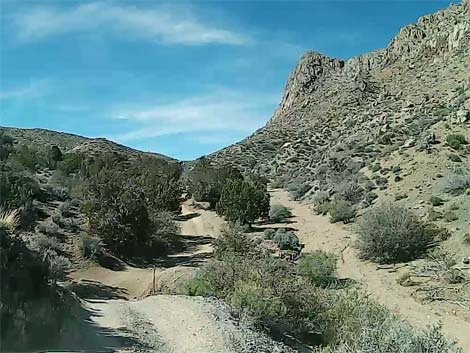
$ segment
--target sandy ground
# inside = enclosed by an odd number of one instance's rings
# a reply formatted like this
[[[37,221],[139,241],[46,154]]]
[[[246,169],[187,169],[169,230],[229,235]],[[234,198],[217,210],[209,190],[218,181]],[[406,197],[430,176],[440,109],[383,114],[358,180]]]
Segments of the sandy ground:
[[[400,286],[396,281],[397,273],[390,273],[386,270],[377,269],[377,265],[357,259],[355,250],[352,246],[355,236],[349,227],[341,224],[331,224],[327,217],[315,214],[308,205],[290,200],[287,192],[282,190],[275,190],[271,193],[272,203],[279,203],[290,208],[294,216],[293,223],[284,225],[297,229],[299,238],[305,246],[304,251],[307,252],[319,249],[333,252],[339,255],[338,270],[339,277],[353,279],[363,284],[367,290],[381,303],[401,315],[415,325],[424,326],[438,322],[442,322],[444,332],[450,337],[456,340],[465,352],[470,352],[470,316],[462,312],[457,312],[443,304],[422,304],[413,299],[411,295],[413,288]]]

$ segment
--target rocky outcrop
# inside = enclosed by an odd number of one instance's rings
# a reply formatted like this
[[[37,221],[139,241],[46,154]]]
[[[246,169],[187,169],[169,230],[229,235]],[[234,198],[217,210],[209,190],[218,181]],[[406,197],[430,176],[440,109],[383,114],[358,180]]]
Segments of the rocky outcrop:
[[[301,57],[299,62],[289,77],[279,107],[275,112],[270,122],[276,121],[294,108],[301,106],[306,106],[305,96],[310,96],[316,91],[329,84],[328,78],[343,81],[343,85],[347,90],[353,81],[360,80],[372,70],[385,68],[398,61],[405,62],[410,66],[423,64],[429,60],[444,60],[454,53],[464,50],[470,46],[470,2],[467,0],[458,5],[452,5],[447,9],[420,18],[417,23],[406,26],[394,37],[386,48],[369,53],[344,61],[340,59],[332,58],[316,52],[308,51]]]

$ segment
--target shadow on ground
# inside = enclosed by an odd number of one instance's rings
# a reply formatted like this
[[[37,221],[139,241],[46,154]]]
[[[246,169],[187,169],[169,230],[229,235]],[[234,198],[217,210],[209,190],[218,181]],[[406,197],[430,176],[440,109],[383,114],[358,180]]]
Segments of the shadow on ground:
[[[127,292],[124,288],[109,286],[97,281],[89,280],[82,280],[79,282],[75,282],[69,285],[68,289],[75,293],[79,297],[86,300],[95,299],[107,300],[112,299],[126,299]]]
[[[151,347],[147,346],[133,337],[130,332],[124,329],[114,329],[104,328],[96,324],[93,319],[103,316],[99,310],[93,310],[77,303],[79,307],[69,319],[64,328],[58,343],[55,344],[51,347],[46,348],[50,350],[82,351],[95,352],[114,352],[118,349],[132,352],[137,351],[150,351]]]

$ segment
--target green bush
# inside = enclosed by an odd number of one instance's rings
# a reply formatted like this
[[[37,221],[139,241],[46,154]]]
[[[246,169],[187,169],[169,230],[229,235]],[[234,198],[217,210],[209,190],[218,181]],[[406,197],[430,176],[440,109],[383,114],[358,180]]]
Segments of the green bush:
[[[46,161],[42,159],[40,154],[38,150],[32,147],[25,145],[21,145],[14,151],[13,158],[19,163],[32,172],[36,171],[38,167],[46,165]]]
[[[441,198],[437,196],[431,196],[430,201],[430,202],[433,206],[437,206],[444,205],[442,204],[446,201]]]
[[[36,234],[30,237],[30,244],[31,248],[36,250],[40,252],[40,253],[44,253],[49,250],[52,250],[56,252],[60,252],[62,250],[62,246],[61,244],[56,237],[47,235],[45,234]]]
[[[367,298],[363,293],[350,291],[341,291],[329,297],[323,318],[326,328],[324,334],[324,340],[330,346],[314,351],[318,353],[437,353],[463,353],[455,344],[444,337],[439,326],[435,326],[424,329],[417,329],[391,313],[384,307]]]
[[[330,201],[326,201],[315,206],[314,208],[318,215],[319,214],[320,214],[324,216],[328,213],[332,204]]]
[[[356,217],[356,212],[350,202],[343,200],[336,200],[331,203],[329,208],[330,218],[330,223],[335,223],[341,221],[346,224],[352,221]]]
[[[390,203],[378,206],[364,214],[359,221],[357,226],[358,240],[357,244],[362,257],[368,259],[381,263],[389,263],[413,260],[423,255],[430,246],[438,232],[435,228],[428,224],[421,222],[414,213],[407,209]]]
[[[448,135],[446,139],[447,143],[451,148],[455,150],[459,150],[461,146],[466,144],[468,143],[466,140],[465,136],[458,134],[450,134],[452,135]]]
[[[351,204],[355,204],[362,200],[365,190],[357,182],[353,181],[346,181],[338,184],[335,188],[335,192],[336,198],[350,202]]]
[[[47,258],[49,265],[49,278],[53,281],[63,281],[66,277],[67,273],[71,270],[71,263],[69,259],[62,255],[59,255],[54,252],[48,252]]]
[[[238,255],[248,255],[253,252],[254,247],[253,243],[243,231],[242,227],[239,225],[233,225],[222,230],[221,234],[218,238],[214,240],[213,244],[214,248],[214,257],[217,259],[222,259],[227,256]]]
[[[443,188],[445,192],[455,196],[462,194],[470,187],[470,172],[465,170],[459,170],[453,174],[448,176],[445,181],[444,188]]]
[[[80,243],[79,246],[81,254],[84,258],[91,259],[95,259],[99,257],[103,251],[103,246],[101,238],[84,235],[81,235],[80,239]]]
[[[277,246],[280,250],[298,250],[300,245],[298,237],[295,235],[293,231],[287,230],[283,228],[278,228],[280,229],[277,229],[276,233],[272,239]]]
[[[231,180],[241,180],[242,176],[238,170],[228,167],[217,168],[210,165],[209,161],[201,157],[187,174],[187,184],[188,190],[195,200],[209,202],[211,209],[215,207],[220,198],[225,185]]]
[[[225,185],[220,198],[216,206],[216,210],[219,215],[223,215],[230,222],[237,222],[243,224],[252,224],[253,222],[261,217],[267,217],[269,212],[269,195],[266,184],[254,183],[242,180],[231,180]]]
[[[17,209],[31,204],[33,200],[43,200],[43,194],[38,183],[29,175],[24,172],[17,172],[12,169],[10,164],[2,162],[0,174],[0,207],[7,209]]]
[[[294,180],[287,185],[287,189],[294,200],[300,200],[308,191],[311,187],[303,180]]]
[[[288,309],[282,299],[274,295],[271,288],[263,286],[262,284],[256,281],[241,281],[236,283],[235,287],[230,299],[231,299],[230,303],[233,311],[241,318],[248,318],[256,323],[271,323],[286,315]]]
[[[280,204],[272,204],[269,213],[269,219],[273,222],[278,223],[283,221],[287,219],[288,218],[292,217],[292,213],[290,209]]]
[[[334,280],[336,271],[337,261],[336,255],[319,250],[310,253],[304,254],[300,259],[297,266],[298,272],[299,274],[307,279],[313,284],[319,286],[326,286]]]
[[[66,174],[69,174],[74,173],[79,171],[82,165],[82,162],[84,158],[82,154],[78,153],[69,152],[69,153],[64,154],[57,164],[57,168],[62,171]]]

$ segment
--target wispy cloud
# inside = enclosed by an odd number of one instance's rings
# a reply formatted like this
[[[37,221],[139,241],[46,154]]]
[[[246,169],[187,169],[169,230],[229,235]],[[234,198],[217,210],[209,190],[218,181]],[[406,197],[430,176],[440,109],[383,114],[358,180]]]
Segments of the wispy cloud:
[[[239,33],[204,22],[200,19],[187,7],[174,7],[164,6],[148,8],[97,2],[79,5],[74,7],[64,7],[56,8],[40,6],[25,10],[21,10],[13,16],[13,23],[19,39],[25,42],[43,39],[50,36],[93,31],[105,31],[121,37],[132,37],[169,44],[197,45],[208,44],[217,44],[240,45],[248,43],[250,39]]]
[[[200,142],[211,143],[218,141],[228,141],[226,135],[245,134],[252,132],[263,125],[270,117],[279,98],[277,95],[265,95],[236,92],[219,92],[214,94],[195,97],[166,104],[150,106],[145,109],[128,109],[113,112],[113,118],[125,120],[135,129],[110,138],[123,142],[128,142],[166,135],[189,133],[198,133]],[[201,132],[208,132],[208,138],[203,138]]]
[[[38,97],[46,91],[47,87],[47,81],[43,80],[36,81],[32,81],[25,85],[7,88],[3,87],[0,88],[0,100],[4,100],[13,99]]]

